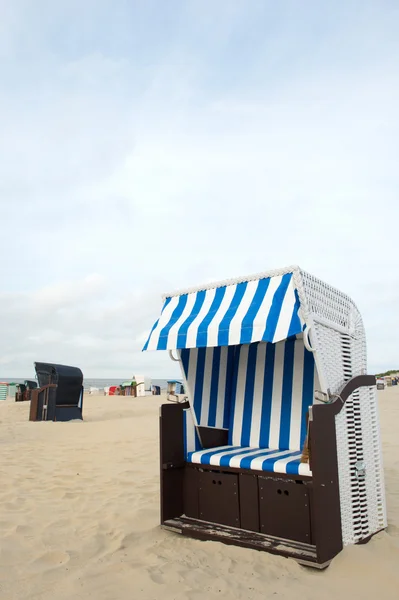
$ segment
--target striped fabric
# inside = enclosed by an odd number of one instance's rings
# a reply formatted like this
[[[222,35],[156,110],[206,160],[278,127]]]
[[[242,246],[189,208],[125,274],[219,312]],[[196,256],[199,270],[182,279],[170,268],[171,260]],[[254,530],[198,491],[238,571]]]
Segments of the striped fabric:
[[[274,343],[302,332],[300,319],[298,315],[299,301],[292,277],[292,272],[284,275],[238,283],[166,298],[161,315],[154,325],[143,350],[168,350],[192,348],[221,347],[263,341]]]
[[[309,406],[313,404],[316,372],[313,354],[305,349],[302,339],[293,338],[277,344],[256,343],[239,347],[235,361],[236,365],[232,385],[229,437],[229,443],[236,446],[301,451],[306,434],[306,416]]]
[[[195,418],[197,423],[203,426],[227,427],[229,431],[229,445],[222,448],[189,451],[186,458],[190,462],[208,465],[235,467],[310,476],[309,465],[300,463],[301,452],[306,435],[306,417],[308,408],[314,402],[314,389],[319,386],[313,355],[305,349],[302,339],[294,337],[277,344],[256,343],[225,349],[198,349],[181,351],[181,356]],[[224,350],[225,354],[222,362],[215,359],[215,350]],[[226,381],[231,381],[230,385],[226,385]]]
[[[187,458],[188,462],[205,465],[211,465],[221,467],[231,467],[273,472],[294,475],[311,476],[309,464],[300,462],[301,452],[243,447],[231,446],[225,446],[207,450],[193,451],[188,453]]]
[[[199,425],[228,429],[230,421],[231,386],[233,374],[236,347],[217,347],[215,348],[198,348],[181,350],[180,355],[182,367],[186,384],[186,388],[194,413],[195,423]]]

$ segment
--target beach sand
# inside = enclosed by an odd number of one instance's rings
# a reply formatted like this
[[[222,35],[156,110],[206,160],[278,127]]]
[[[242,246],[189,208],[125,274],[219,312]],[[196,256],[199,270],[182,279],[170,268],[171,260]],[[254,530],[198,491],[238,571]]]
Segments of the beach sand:
[[[268,598],[393,600],[399,597],[399,386],[379,392],[389,525],[388,530],[377,535],[366,545],[348,547],[322,572],[300,566],[292,560],[213,542],[200,542],[161,530],[159,526],[158,408],[163,398],[152,396],[139,399],[118,397],[84,396],[84,422],[57,423],[28,421],[29,403],[0,402],[0,600],[133,600],[137,599],[190,600],[221,598],[263,599]]]

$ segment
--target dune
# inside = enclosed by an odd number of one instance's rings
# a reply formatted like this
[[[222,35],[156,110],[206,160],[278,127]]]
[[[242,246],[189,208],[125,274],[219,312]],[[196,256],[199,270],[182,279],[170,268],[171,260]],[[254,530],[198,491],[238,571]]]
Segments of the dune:
[[[324,600],[342,598],[393,600],[399,596],[399,386],[379,392],[389,527],[366,544],[345,548],[324,572],[300,566],[292,560],[260,552],[185,538],[159,529],[158,413],[162,397],[133,398],[92,396],[84,397],[84,422],[53,423],[28,421],[28,403],[0,402],[0,532],[0,598],[6,600],[69,600],[73,599],[116,600],[146,599],[181,600],[197,600],[205,598],[280,599],[293,598]]]

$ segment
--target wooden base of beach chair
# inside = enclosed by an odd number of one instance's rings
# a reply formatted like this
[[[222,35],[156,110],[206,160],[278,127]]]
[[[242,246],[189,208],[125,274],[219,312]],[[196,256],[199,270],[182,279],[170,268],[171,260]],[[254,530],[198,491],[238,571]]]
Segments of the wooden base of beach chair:
[[[236,545],[242,547],[261,551],[265,551],[293,559],[302,564],[320,569],[325,569],[331,561],[321,564],[317,563],[317,554],[315,545],[297,542],[290,540],[269,535],[261,534],[255,532],[204,521],[187,517],[179,517],[165,522],[162,526],[163,529],[178,533],[196,539],[204,541],[218,541],[224,544],[231,545]]]

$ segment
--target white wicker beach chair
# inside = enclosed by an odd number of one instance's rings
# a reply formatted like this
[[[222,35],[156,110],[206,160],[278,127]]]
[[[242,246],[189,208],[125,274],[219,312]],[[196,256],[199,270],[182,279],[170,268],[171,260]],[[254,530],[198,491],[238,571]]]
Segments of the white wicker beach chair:
[[[345,545],[364,542],[387,525],[375,377],[366,374],[366,341],[361,315],[349,297],[295,266],[284,269],[165,295],[163,309],[150,334],[144,350],[169,350],[173,359],[179,361],[189,402],[161,405],[160,433],[161,457],[161,524],[165,528],[201,539],[209,539],[277,553],[323,569]]]

